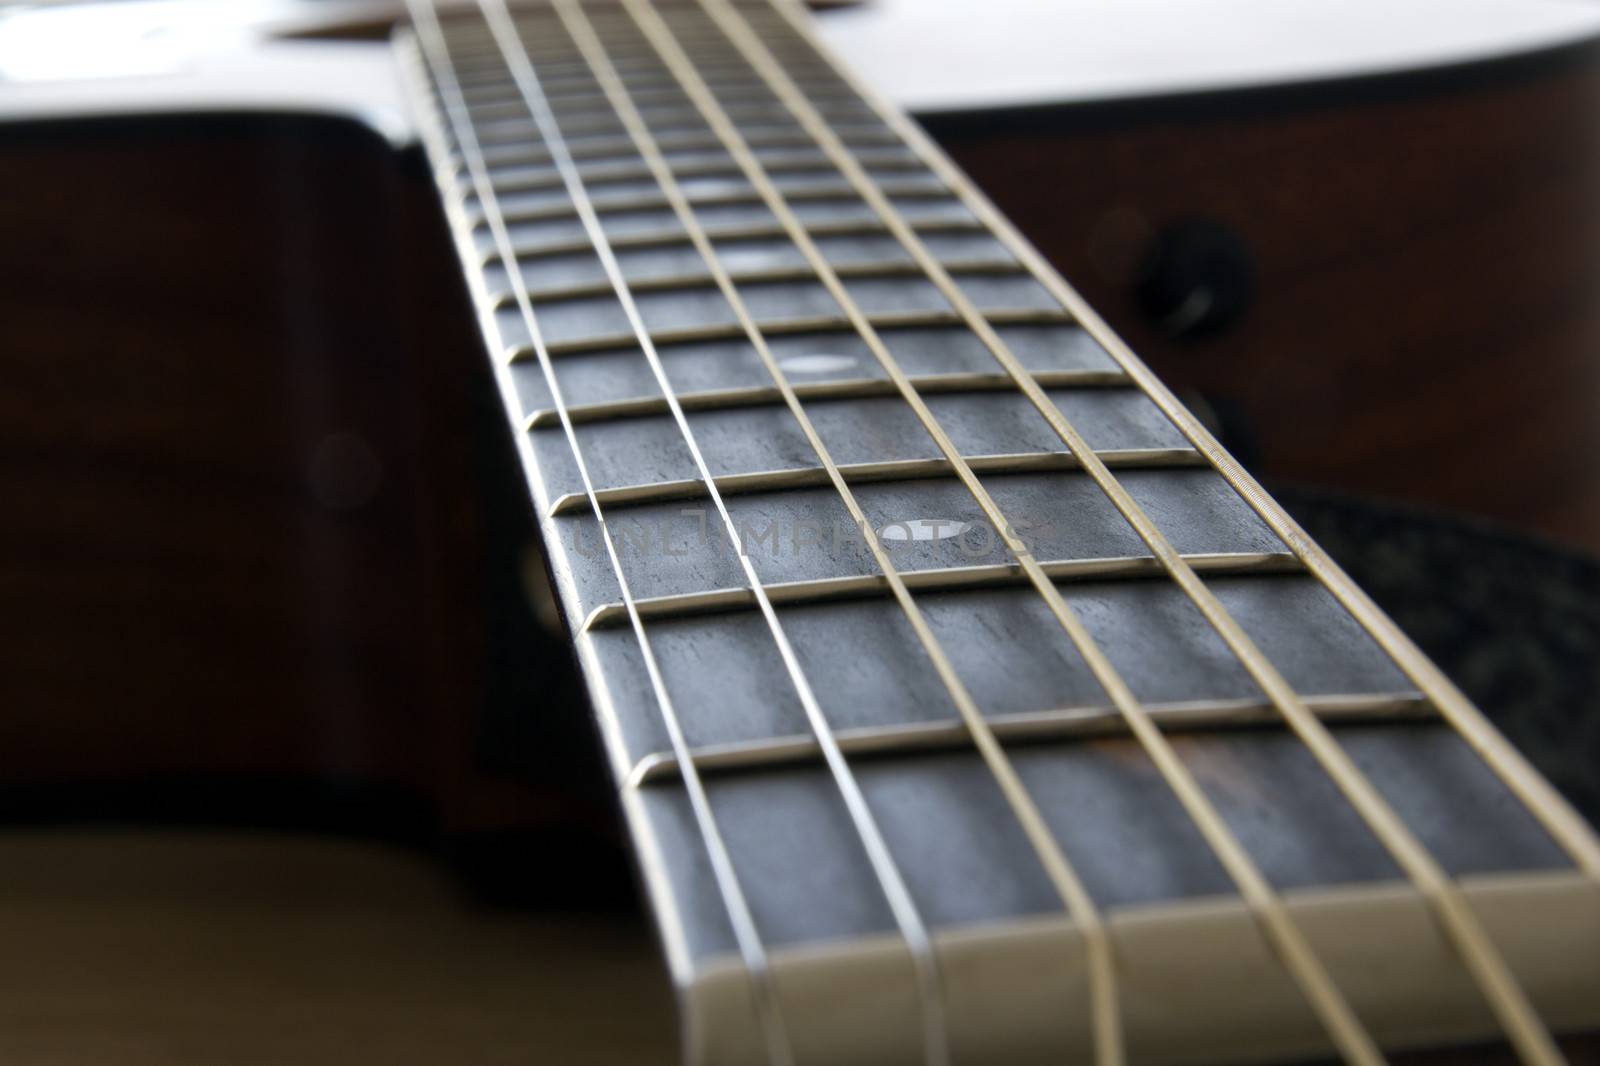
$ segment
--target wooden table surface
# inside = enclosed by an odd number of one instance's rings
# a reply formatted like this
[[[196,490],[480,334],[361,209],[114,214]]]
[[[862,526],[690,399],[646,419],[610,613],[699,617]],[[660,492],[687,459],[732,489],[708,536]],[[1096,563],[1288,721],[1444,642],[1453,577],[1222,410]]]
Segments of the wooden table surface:
[[[293,836],[51,830],[0,833],[0,1040],[0,1060],[13,1066],[259,1063],[430,1063],[670,1063],[674,1046],[670,988],[649,931],[630,913],[533,914],[484,910],[460,898],[446,877],[418,855],[376,844]]]

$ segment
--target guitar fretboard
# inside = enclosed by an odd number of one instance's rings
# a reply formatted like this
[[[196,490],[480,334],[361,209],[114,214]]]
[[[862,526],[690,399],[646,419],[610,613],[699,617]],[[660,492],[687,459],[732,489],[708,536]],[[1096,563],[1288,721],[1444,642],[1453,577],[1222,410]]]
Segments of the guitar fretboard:
[[[1502,1031],[1529,1061],[1557,1061],[1545,1017],[1572,1024],[1599,974],[1534,960],[1528,903],[1590,923],[1600,854],[1587,828],[1220,448],[906,119],[873,99],[817,49],[799,11],[760,3],[559,0],[514,12],[492,1],[447,18],[420,4],[411,58],[435,164],[671,962],[684,991],[689,1056],[696,1061],[1167,1061],[1328,1051],[1369,1063],[1381,1044]]]

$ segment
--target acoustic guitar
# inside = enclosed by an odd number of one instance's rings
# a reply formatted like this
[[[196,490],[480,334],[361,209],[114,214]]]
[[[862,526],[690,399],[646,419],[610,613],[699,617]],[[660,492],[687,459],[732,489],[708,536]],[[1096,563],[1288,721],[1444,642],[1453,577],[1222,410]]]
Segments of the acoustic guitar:
[[[14,575],[40,584],[38,629],[19,633],[15,696],[78,708],[57,734],[21,730],[13,797],[59,802],[61,777],[81,776],[92,691],[120,673],[189,679],[179,745],[144,733],[161,693],[129,683],[147,706],[110,723],[99,800],[152,805],[148,777],[205,773],[294,784],[224,806],[340,805],[338,792],[306,793],[306,768],[434,793],[444,822],[493,829],[536,809],[548,825],[597,817],[570,783],[605,788],[566,740],[583,730],[557,670],[570,650],[677,1001],[681,1061],[704,1064],[1378,1061],[1419,1050],[1551,1064],[1594,1054],[1582,1034],[1600,1026],[1600,843],[1583,819],[1249,474],[919,128],[833,59],[801,8],[762,0],[565,0],[454,11],[417,0],[396,45],[456,261],[425,257],[437,219],[380,209],[404,201],[382,145],[303,129],[128,178],[208,184],[222,166],[269,186],[322,137],[315,163],[361,170],[327,207],[350,231],[331,241],[292,199],[192,260],[168,218],[124,219],[123,299],[143,305],[136,264],[157,247],[218,302],[186,308],[186,338],[212,341],[210,363],[174,369],[156,407],[139,405],[169,355],[134,309],[106,343],[140,357],[115,366],[51,367],[51,344],[79,348],[91,326],[64,321],[48,263],[14,281],[49,312],[33,373],[62,384],[58,409],[11,416],[40,445],[97,404],[111,419],[69,426],[76,451],[37,456],[17,477],[88,485],[78,513],[17,513],[18,523],[69,529],[99,548]],[[137,538],[176,544],[197,605],[181,646],[100,612],[118,549]],[[487,625],[494,639],[528,639],[549,672],[513,679],[529,720],[473,737],[470,717],[435,710],[483,683],[469,654]],[[299,245],[274,268],[286,293],[335,287],[355,306],[323,321],[290,315],[275,335],[235,304],[230,269],[261,248]],[[242,414],[283,399],[299,420],[208,425],[206,455],[171,437],[220,395]],[[520,742],[544,773],[484,781],[439,754]],[[441,484],[464,472],[498,491],[480,516],[452,512],[463,496],[395,500],[384,486]],[[310,455],[310,506],[288,506],[269,425]],[[547,632],[492,628],[518,566]],[[127,639],[120,663],[63,657],[63,631]],[[248,359],[285,341],[340,362],[336,374]],[[469,366],[450,306],[471,313],[487,353],[486,392]],[[405,522],[421,573],[373,564]],[[371,430],[324,433],[316,411],[363,407]],[[238,730],[217,719],[276,706],[288,717]],[[551,851],[532,876],[562,879],[570,853]],[[290,562],[265,547],[289,538],[317,547]],[[529,505],[542,552],[518,556]],[[591,1061],[592,1046],[546,1052],[557,1061]],[[142,453],[109,453],[104,441],[139,439]],[[528,648],[488,652],[526,665]],[[120,148],[82,146],[102,164]]]

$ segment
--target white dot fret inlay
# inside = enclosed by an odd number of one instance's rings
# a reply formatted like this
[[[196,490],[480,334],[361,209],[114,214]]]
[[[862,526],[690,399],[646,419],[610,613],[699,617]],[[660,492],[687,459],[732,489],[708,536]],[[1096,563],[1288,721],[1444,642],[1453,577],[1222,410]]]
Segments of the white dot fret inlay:
[[[787,373],[811,374],[836,373],[856,368],[859,360],[855,357],[821,353],[793,356],[780,360],[779,367]]]
[[[924,541],[941,540],[960,535],[970,528],[970,524],[953,519],[915,519],[888,524],[879,534],[883,540],[895,542]]]

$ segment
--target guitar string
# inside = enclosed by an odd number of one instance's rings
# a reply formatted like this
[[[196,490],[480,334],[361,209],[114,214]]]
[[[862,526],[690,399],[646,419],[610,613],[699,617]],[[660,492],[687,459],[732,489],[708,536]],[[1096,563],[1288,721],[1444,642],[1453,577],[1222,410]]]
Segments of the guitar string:
[[[1200,422],[919,126],[832,56],[803,13],[786,3],[773,6],[845,84],[860,96],[941,179],[1098,342],[1251,507],[1376,642],[1517,797],[1583,872],[1600,881],[1600,837],[1567,801],[1311,537],[1217,441]]]
[[[692,431],[573,160],[504,0],[480,0],[480,7],[564,183],[674,419],[764,617],[908,952],[914,969],[923,1028],[924,1057],[931,1066],[946,1066],[949,1054],[940,977],[930,935],[920,913],[768,595]]]
[[[918,607],[773,354],[639,112],[583,10],[571,0],[554,0],[554,6],[672,207],[822,465],[884,575],[995,777],[1071,916],[1076,919],[1104,988],[1111,978],[1110,951],[1101,921],[1083,884],[1055,842],[1039,812]],[[1112,1063],[1122,1061],[1118,1034],[1105,1035],[1101,1060]],[[1116,1017],[1114,994],[1101,996]],[[1096,1032],[1104,1032],[1104,1021]]]
[[[577,43],[586,54],[599,49],[602,54],[588,59],[601,85],[658,180],[762,360],[855,521],[867,530],[869,547],[964,719],[981,753],[1025,827],[1044,825],[1029,797],[884,550],[832,460],[755,323],[749,318],[735,287],[679,189],[667,163],[627,97],[627,92],[605,58],[602,46],[589,29]],[[1352,1062],[1381,1062],[1380,1055],[1278,899],[1115,669],[1080,625],[1084,646],[1080,649],[1112,700],[1219,857],[1336,1044]],[[717,104],[696,93],[696,104],[738,159],[748,153]],[[1050,865],[1068,866],[1046,828],[1034,843],[1041,855],[1053,855]],[[557,0],[557,7],[571,26],[571,0]],[[753,185],[762,185],[758,166],[748,171]],[[657,26],[644,26],[649,40]]]
[[[1536,1064],[1565,1062],[1543,1022],[1457,886],[1324,725],[1305,706],[1301,698],[1137,503],[1056,407],[880,189],[821,117],[744,19],[726,0],[699,0],[703,11],[719,26],[818,143],[994,355],[1049,424],[1235,655],[1432,908],[1521,1059]]]
[[[448,46],[434,6],[436,0],[407,0],[412,20],[455,132],[456,141],[467,163],[495,241],[512,275],[518,303],[554,405],[558,413],[638,644],[674,755],[685,767],[683,778],[693,817],[706,847],[714,881],[725,908],[740,956],[750,977],[755,1012],[771,1066],[792,1066],[794,1061],[766,951],[702,781],[691,762],[691,751],[630,588],[550,359],[500,213],[496,195],[475,136],[470,113],[455,78]]]

